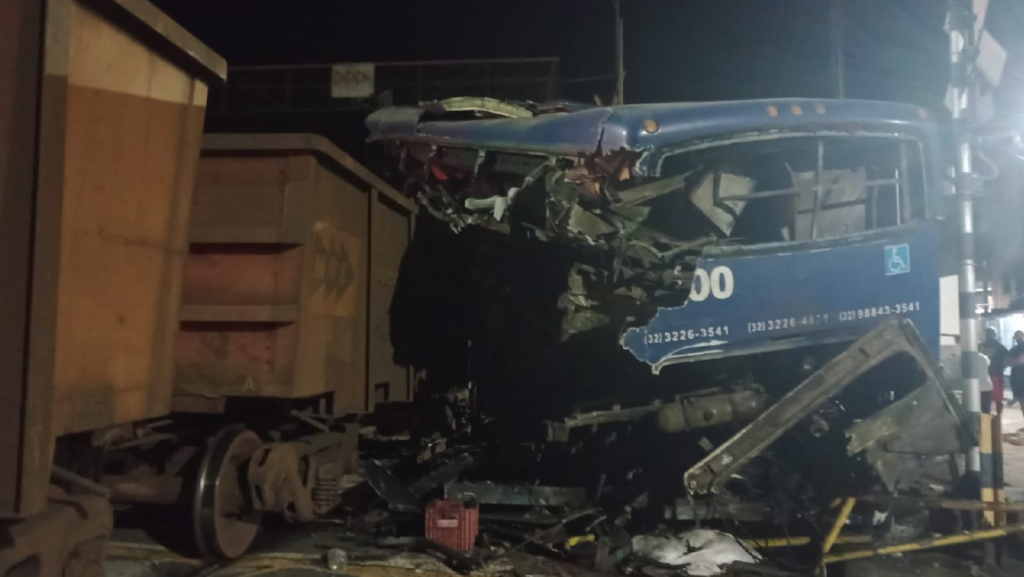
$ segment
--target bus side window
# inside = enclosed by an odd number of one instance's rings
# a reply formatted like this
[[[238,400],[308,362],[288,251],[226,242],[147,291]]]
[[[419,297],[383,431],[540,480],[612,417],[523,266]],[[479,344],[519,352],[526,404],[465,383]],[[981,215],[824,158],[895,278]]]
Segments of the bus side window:
[[[672,155],[662,161],[662,178],[682,174],[694,175],[695,184],[688,182],[685,192],[699,218],[702,212],[708,226],[717,227],[719,236],[744,244],[829,238],[903,224],[924,216],[925,203],[921,149],[918,142],[890,137],[889,136],[790,136],[720,145]],[[744,190],[736,190],[736,183],[746,183]],[[707,183],[716,182],[713,192]],[[719,183],[733,183],[729,188]]]

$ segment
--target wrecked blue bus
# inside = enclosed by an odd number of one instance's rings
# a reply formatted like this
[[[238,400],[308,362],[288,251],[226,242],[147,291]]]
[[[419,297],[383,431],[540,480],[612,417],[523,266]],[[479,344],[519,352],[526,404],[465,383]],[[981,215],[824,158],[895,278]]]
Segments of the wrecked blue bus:
[[[459,98],[416,107],[382,109],[369,117],[370,140],[382,143],[406,192],[424,207],[398,281],[391,313],[393,339],[411,338],[425,354],[410,361],[427,376],[421,390],[447,399],[461,385],[488,433],[521,443],[497,443],[500,464],[515,463],[516,447],[527,447],[537,475],[522,479],[523,464],[508,473],[523,482],[613,489],[608,499],[646,527],[671,521],[678,527],[725,519],[757,522],[761,528],[800,526],[809,532],[832,521],[832,501],[852,495],[891,494],[912,484],[927,463],[971,446],[968,421],[935,364],[940,342],[940,250],[935,212],[942,171],[936,126],[922,108],[891,103],[794,99],[588,108],[562,103],[541,106]],[[402,320],[420,315],[419,330],[403,330]],[[396,355],[417,348],[396,343]]]
[[[385,108],[368,117],[369,140],[383,143],[405,182],[404,190],[455,231],[481,227],[524,238],[571,245],[595,259],[571,268],[559,305],[564,338],[613,325],[623,348],[657,372],[668,365],[852,340],[892,315],[910,319],[935,357],[939,346],[939,252],[933,214],[942,175],[936,126],[926,110],[912,105],[879,102],[793,99],[591,107],[562,103],[536,105],[463,97],[414,107]]]

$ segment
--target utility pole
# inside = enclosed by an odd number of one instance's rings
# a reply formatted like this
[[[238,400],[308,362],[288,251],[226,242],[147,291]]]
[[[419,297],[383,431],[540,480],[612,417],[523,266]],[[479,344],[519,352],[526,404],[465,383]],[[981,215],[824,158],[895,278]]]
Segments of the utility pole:
[[[831,65],[833,96],[839,99],[845,98],[845,64],[843,51],[845,26],[845,15],[844,0],[830,0],[830,31]]]
[[[622,105],[624,102],[624,78],[625,74],[623,56],[624,51],[623,30],[623,21],[621,11],[620,0],[612,0],[615,16],[615,46],[616,90],[613,99],[613,105]]]
[[[960,306],[960,337],[964,407],[972,419],[980,422],[980,378],[986,378],[987,370],[978,352],[980,323],[976,311],[976,275],[974,221],[974,196],[980,192],[980,179],[973,173],[972,158],[971,127],[974,116],[975,98],[977,94],[977,80],[975,66],[976,48],[974,7],[971,0],[949,0],[948,24],[951,70],[952,119],[955,138],[955,196],[959,210],[960,246],[959,294]],[[966,470],[981,486],[981,458],[979,448],[975,446],[968,449]]]

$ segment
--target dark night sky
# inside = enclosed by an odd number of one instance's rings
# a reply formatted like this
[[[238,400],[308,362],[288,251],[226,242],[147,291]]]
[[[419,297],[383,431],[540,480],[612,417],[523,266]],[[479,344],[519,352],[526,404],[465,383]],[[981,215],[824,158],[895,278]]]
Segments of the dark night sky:
[[[234,64],[309,63],[359,61],[558,56],[565,78],[611,73],[613,65],[613,16],[609,0],[426,1],[258,0],[157,0],[159,6]],[[735,99],[780,96],[830,96],[827,0],[624,0],[628,102]],[[847,0],[846,52],[848,97],[910,101],[933,107],[940,106],[947,79],[947,40],[942,28],[946,3],[941,0]],[[1024,2],[995,0],[989,21],[1004,27],[1024,24]],[[1024,73],[1015,54],[1010,61],[1004,93],[1024,93]],[[1024,43],[1024,34],[1017,33],[1005,44]]]

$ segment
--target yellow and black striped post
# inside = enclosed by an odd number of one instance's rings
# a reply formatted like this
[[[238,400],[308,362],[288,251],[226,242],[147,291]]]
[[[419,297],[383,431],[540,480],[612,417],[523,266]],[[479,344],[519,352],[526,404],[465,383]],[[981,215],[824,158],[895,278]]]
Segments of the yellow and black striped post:
[[[1005,478],[1003,456],[1003,443],[1001,415],[996,415],[991,420],[992,425],[991,429],[992,433],[992,461],[994,500],[998,503],[1006,503],[1005,490]],[[1005,511],[997,511],[995,517],[995,526],[999,527],[1007,525],[1007,516]]]
[[[980,413],[979,442],[981,471],[980,476],[981,502],[991,503],[996,501],[995,494],[995,467],[993,451],[993,419],[990,413]],[[992,511],[985,511],[984,517],[989,527],[996,527],[996,513]]]

